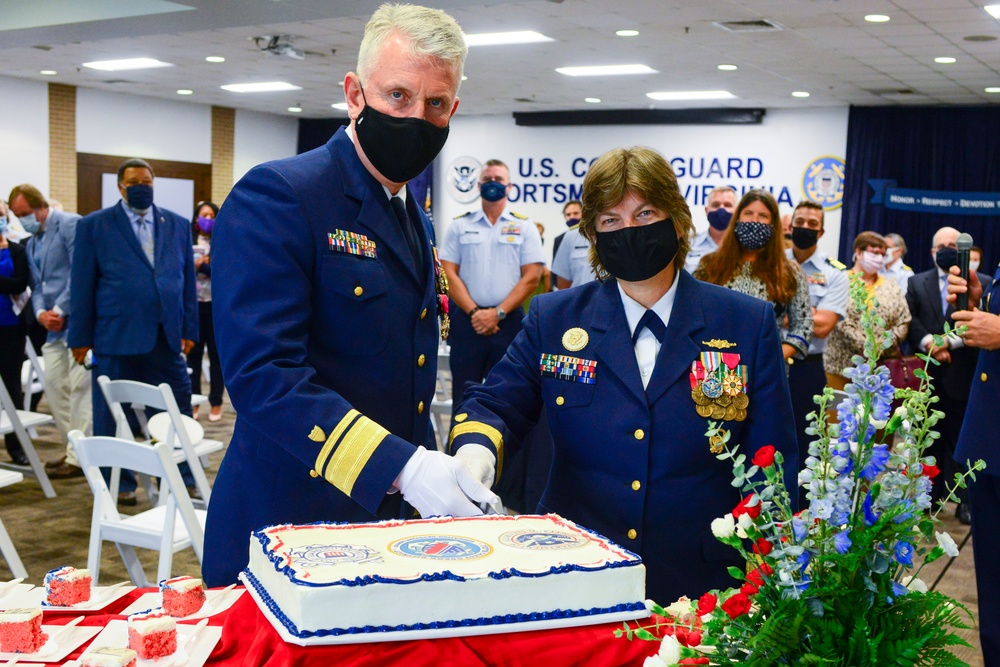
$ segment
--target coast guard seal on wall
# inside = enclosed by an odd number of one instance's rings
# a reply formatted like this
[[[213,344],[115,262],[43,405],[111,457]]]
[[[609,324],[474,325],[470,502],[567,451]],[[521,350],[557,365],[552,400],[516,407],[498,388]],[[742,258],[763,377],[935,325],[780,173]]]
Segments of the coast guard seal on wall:
[[[479,161],[472,157],[464,156],[456,159],[451,163],[446,172],[446,178],[447,188],[453,199],[463,204],[468,204],[479,198],[478,180],[482,166]]]
[[[845,164],[843,159],[835,156],[823,156],[814,160],[806,167],[802,181],[802,190],[806,198],[822,206],[825,211],[831,211],[841,207],[843,202]]]

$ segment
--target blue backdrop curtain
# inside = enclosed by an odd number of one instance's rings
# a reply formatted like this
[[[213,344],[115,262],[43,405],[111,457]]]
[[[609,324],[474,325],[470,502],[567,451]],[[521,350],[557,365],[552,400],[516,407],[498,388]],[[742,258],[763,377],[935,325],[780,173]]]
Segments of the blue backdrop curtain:
[[[910,251],[904,261],[916,272],[932,268],[930,249],[935,231],[946,225],[971,234],[984,253],[982,271],[991,275],[1000,258],[1000,217],[932,214],[897,211],[869,203],[873,193],[867,179],[894,179],[900,188],[1000,193],[1000,107],[852,107],[849,116],[844,201],[840,241],[840,259],[849,265],[853,265],[853,241],[859,232],[901,233]]]

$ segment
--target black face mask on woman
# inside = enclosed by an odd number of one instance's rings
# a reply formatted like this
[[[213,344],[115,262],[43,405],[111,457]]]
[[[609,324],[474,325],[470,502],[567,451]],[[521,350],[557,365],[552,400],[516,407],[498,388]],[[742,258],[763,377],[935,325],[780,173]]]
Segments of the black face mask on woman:
[[[672,219],[668,218],[645,225],[626,227],[613,231],[596,233],[595,247],[598,257],[604,269],[614,277],[630,282],[642,281],[653,277],[669,265],[678,251],[679,243]]]
[[[394,183],[406,183],[422,173],[443,148],[449,134],[449,126],[439,127],[421,118],[392,116],[381,112],[368,105],[362,88],[365,106],[355,121],[355,128],[360,146],[371,163],[381,174]]]

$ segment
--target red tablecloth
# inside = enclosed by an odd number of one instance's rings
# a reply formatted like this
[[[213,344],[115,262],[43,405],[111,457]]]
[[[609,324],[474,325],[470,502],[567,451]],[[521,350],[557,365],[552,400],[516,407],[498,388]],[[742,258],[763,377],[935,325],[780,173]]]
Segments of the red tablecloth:
[[[315,647],[302,647],[285,643],[262,614],[249,594],[244,594],[230,609],[210,617],[209,625],[223,626],[222,637],[207,662],[208,666],[282,667],[291,665],[302,667],[336,665],[340,667],[380,666],[399,664],[407,667],[442,666],[498,667],[598,665],[602,667],[641,666],[645,658],[658,650],[658,643],[617,639],[611,633],[622,624],[616,623],[560,629],[473,637]],[[102,626],[114,619],[126,619],[120,613],[141,595],[156,589],[137,589],[111,604],[99,613],[87,615],[81,625]],[[45,611],[44,624],[64,624],[79,613]],[[71,654],[68,659],[80,657],[89,642]]]

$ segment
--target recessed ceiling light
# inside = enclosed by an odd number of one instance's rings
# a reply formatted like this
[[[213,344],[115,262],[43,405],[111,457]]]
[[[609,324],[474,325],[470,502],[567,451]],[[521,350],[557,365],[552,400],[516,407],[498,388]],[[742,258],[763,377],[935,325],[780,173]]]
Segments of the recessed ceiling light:
[[[810,97],[810,93],[805,91],[795,91],[791,93],[791,96],[798,98],[806,98]]]
[[[584,101],[588,103],[592,103],[596,104],[601,102],[601,98],[593,97],[586,97],[588,98],[584,98]]]
[[[879,23],[886,22],[890,21],[890,17],[886,15],[878,14],[865,15],[864,19],[868,22]]]
[[[1000,93],[1000,87],[986,87],[985,89],[984,87],[984,92],[992,94],[995,94]]]
[[[738,66],[734,64],[719,64],[717,67],[718,70],[727,71],[734,71],[738,69]]]
[[[616,35],[622,37],[633,37],[639,35],[639,31],[632,29],[624,29],[616,31]]]
[[[242,93],[265,92],[273,92],[299,90],[303,88],[284,82],[264,82],[236,84],[230,84],[221,86],[222,89],[232,92]]]
[[[209,56],[204,59],[208,62],[213,63],[220,63],[225,62],[225,58],[220,56]]]
[[[468,77],[464,75],[461,77],[461,81],[465,81],[469,78]]]
[[[935,57],[934,62],[941,64],[952,64],[957,62],[956,58],[952,57]]]
[[[40,73],[41,75],[52,76],[57,74],[57,71],[53,70],[41,70]]]
[[[557,72],[569,76],[602,76],[657,73],[657,71],[645,65],[638,64],[622,65],[587,66],[555,68]]]
[[[988,5],[983,7],[992,17],[996,19],[1000,19],[1000,5]]]
[[[341,103],[337,103],[331,104],[331,107],[342,111],[346,111],[348,108],[348,106],[346,102],[339,102]]]
[[[655,100],[668,101],[727,99],[736,98],[736,96],[724,90],[711,90],[707,91],[668,91],[647,93],[647,97]]]
[[[543,42],[555,41],[553,39],[534,31],[514,31],[508,32],[469,34],[464,35],[465,41],[468,47],[479,46],[504,45]]]
[[[126,59],[99,61],[95,61],[83,63],[84,67],[106,71],[118,71],[168,67],[172,67],[172,64],[164,62],[151,58],[133,58],[131,59]]]
[[[302,112],[302,108],[299,106],[291,106],[287,108],[287,111],[294,113],[298,113]]]
[[[189,89],[180,89],[175,92],[179,95],[192,95],[193,91]]]

